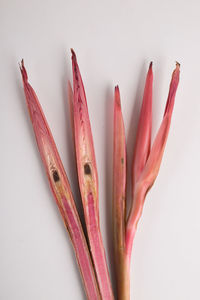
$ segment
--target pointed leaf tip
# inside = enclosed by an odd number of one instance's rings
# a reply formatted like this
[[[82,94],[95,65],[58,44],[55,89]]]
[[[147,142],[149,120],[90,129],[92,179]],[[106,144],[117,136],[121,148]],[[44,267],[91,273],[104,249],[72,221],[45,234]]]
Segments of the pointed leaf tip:
[[[115,86],[115,102],[120,108],[121,106],[120,95],[119,86],[117,86],[119,85]]]
[[[152,61],[149,66],[149,69],[146,78],[145,86],[144,90],[142,106],[141,107],[139,123],[138,124],[137,135],[134,154],[133,161],[133,169],[132,173],[133,181],[133,190],[136,183],[139,178],[142,171],[145,165],[149,155],[151,146],[151,139],[152,117],[152,98],[153,82],[153,78]]]

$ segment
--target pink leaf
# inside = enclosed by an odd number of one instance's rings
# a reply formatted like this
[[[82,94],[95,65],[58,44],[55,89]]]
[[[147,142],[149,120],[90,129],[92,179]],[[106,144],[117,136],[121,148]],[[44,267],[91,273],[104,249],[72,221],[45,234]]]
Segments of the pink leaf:
[[[95,155],[92,135],[85,92],[75,53],[72,49],[73,84],[74,90],[74,102],[73,106],[74,116],[74,128],[75,142],[77,165],[79,184],[82,200],[84,211],[85,219],[89,241],[91,252],[102,299],[113,299],[113,294],[108,271],[101,233],[99,221],[98,190],[98,178]]]
[[[98,287],[96,280],[90,255],[79,217],[72,194],[70,186],[55,144],[52,135],[37,97],[33,89],[29,83],[27,74],[23,60],[20,67],[22,75],[27,105],[32,123],[38,147],[48,178],[51,189],[63,219],[65,225],[69,233],[73,245],[85,288],[87,298],[91,300],[100,298]]]

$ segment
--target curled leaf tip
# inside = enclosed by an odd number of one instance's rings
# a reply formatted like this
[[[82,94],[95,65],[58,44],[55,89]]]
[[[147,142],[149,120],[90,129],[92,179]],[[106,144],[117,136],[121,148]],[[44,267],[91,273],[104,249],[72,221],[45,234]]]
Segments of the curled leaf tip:
[[[149,65],[149,69],[152,69],[153,61],[151,61]]]
[[[179,68],[180,68],[180,63],[176,61],[176,67]]]
[[[172,113],[175,99],[175,96],[179,81],[180,69],[180,65],[177,61],[176,63],[176,67],[173,72],[171,81],[170,86],[168,97],[165,110],[164,113],[164,117],[168,112],[171,116]]]
[[[24,67],[24,58],[23,60],[22,58],[21,63],[19,63],[20,69],[23,69]]]
[[[73,58],[76,62],[76,55],[74,50],[72,49],[74,48],[71,48],[72,60]]]
[[[28,76],[24,65],[24,59],[22,59],[21,62],[21,64],[19,64],[20,69],[22,76],[23,80],[26,81],[28,80]]]

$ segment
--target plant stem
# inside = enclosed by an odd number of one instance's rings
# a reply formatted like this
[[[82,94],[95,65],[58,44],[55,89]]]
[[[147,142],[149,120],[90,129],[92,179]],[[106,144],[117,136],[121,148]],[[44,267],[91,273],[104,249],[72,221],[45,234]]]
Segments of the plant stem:
[[[115,88],[114,113],[114,120],[113,151],[113,190],[112,213],[113,228],[114,246],[115,270],[117,285],[117,289],[118,299],[123,299],[127,289],[128,288],[124,285],[129,282],[124,279],[127,277],[125,257],[125,210],[126,188],[126,149],[125,134],[124,125],[121,107],[120,95],[118,85]]]
[[[118,259],[119,260],[115,261],[116,268],[117,274],[116,273],[117,279],[117,295],[118,295],[117,299],[120,300],[130,300],[130,266],[128,257],[123,250],[115,254],[115,255]]]

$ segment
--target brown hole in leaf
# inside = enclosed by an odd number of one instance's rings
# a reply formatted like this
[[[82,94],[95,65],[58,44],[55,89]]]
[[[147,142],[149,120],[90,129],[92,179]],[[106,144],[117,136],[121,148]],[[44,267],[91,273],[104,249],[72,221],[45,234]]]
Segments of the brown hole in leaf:
[[[89,165],[87,162],[84,166],[84,172],[86,175],[90,175],[91,174],[91,170]]]
[[[58,182],[60,179],[57,171],[55,169],[53,172],[53,178],[55,182]]]

